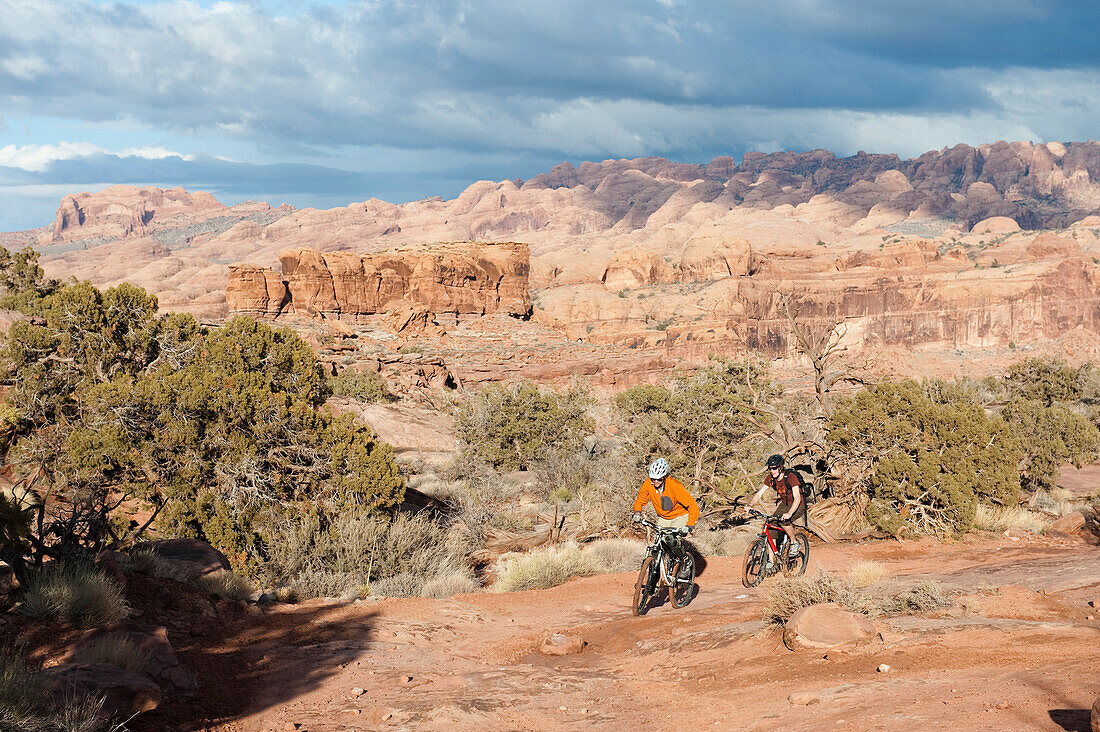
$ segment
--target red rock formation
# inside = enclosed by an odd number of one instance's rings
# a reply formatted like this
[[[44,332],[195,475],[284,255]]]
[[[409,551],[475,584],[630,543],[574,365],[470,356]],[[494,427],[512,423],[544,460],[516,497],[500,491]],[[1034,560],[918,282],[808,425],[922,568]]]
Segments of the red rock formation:
[[[528,292],[529,248],[523,244],[450,243],[362,255],[345,252],[322,253],[309,249],[288,251],[281,254],[282,277],[267,269],[246,265],[232,265],[226,295],[229,312],[271,317],[286,313],[331,316],[345,318],[407,310],[421,310],[436,314],[462,315],[496,313],[526,316],[532,309]]]

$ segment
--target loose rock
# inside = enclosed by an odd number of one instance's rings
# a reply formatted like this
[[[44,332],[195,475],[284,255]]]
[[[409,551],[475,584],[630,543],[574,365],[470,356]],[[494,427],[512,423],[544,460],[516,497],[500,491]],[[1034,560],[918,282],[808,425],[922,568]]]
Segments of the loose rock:
[[[540,652],[545,655],[556,656],[561,656],[570,655],[582,652],[587,642],[579,636],[556,633],[547,637],[540,646]]]

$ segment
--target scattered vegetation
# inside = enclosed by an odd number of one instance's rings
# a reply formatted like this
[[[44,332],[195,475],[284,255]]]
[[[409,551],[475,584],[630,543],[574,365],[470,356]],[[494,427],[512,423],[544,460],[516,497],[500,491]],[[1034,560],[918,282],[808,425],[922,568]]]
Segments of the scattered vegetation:
[[[710,366],[690,376],[675,377],[662,386],[641,385],[615,395],[615,405],[623,423],[631,461],[639,471],[656,456],[665,456],[670,460],[674,474],[686,481],[699,497],[711,492],[727,493],[736,479],[745,478],[744,463],[760,461],[763,440],[774,426],[774,419],[759,407],[779,397],[781,389],[769,379],[763,362],[716,359]]]
[[[265,518],[261,531],[267,560],[260,575],[266,586],[288,586],[300,597],[343,597],[360,595],[368,586],[372,594],[419,595],[427,583],[463,570],[463,549],[455,533],[426,517],[399,515],[392,519],[354,514],[334,514],[312,511],[297,518],[273,513]]]
[[[589,556],[597,569],[597,573],[612,573],[637,571],[646,553],[646,544],[639,540],[625,538],[598,539],[584,546],[583,552]]]
[[[29,583],[22,592],[19,611],[28,616],[73,625],[79,628],[96,628],[119,622],[129,616],[129,609],[118,586],[113,580],[84,564],[72,563],[63,566],[43,568],[33,575]]]

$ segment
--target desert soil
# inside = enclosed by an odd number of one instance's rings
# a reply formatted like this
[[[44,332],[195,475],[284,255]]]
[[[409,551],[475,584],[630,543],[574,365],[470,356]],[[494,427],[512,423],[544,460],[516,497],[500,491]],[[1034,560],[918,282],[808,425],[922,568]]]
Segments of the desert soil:
[[[880,636],[858,647],[816,652],[787,651],[778,632],[760,621],[771,579],[755,590],[741,586],[739,558],[711,558],[699,581],[699,593],[687,608],[675,610],[665,602],[642,617],[631,616],[632,573],[576,578],[554,589],[507,594],[479,593],[444,600],[390,599],[343,605],[318,602],[272,606],[259,620],[238,621],[219,642],[181,649],[181,658],[200,675],[200,698],[187,704],[170,704],[137,724],[136,729],[213,729],[230,731],[394,729],[503,730],[552,729],[824,729],[1089,730],[1088,711],[1100,693],[1100,625],[1090,601],[1100,605],[1100,550],[1078,538],[988,537],[958,544],[900,541],[813,547],[811,570],[843,571],[859,558],[882,561],[900,582],[929,577],[968,594],[969,600],[932,617],[898,617],[875,620]],[[557,657],[540,654],[541,641],[555,631],[582,637],[588,644],[580,654]]]

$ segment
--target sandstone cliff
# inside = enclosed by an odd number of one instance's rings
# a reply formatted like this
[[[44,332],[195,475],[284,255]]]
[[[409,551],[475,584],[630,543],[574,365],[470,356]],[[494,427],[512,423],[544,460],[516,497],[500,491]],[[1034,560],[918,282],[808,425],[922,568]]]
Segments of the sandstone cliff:
[[[526,317],[532,308],[528,292],[529,248],[522,243],[481,244],[465,242],[416,247],[365,255],[342,252],[321,253],[310,249],[289,250],[280,256],[281,275],[265,268],[243,264],[231,265],[226,298],[229,312],[271,317],[292,313],[354,319],[358,317],[410,309],[457,316],[499,313]]]

